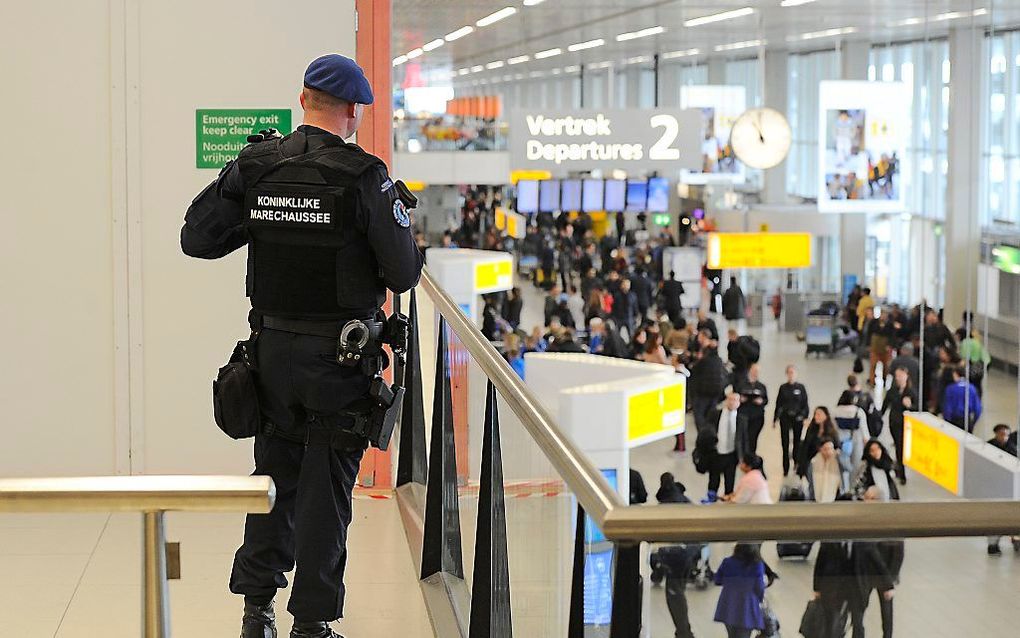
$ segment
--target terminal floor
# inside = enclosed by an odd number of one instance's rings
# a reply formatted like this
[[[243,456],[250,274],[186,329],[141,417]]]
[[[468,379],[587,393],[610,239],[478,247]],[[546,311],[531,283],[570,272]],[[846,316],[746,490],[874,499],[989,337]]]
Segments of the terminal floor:
[[[133,638],[140,635],[140,519],[134,515],[1,515],[0,524],[0,636],[26,638],[95,636]],[[908,542],[902,583],[896,599],[896,636],[954,637],[1016,635],[1015,610],[1020,588],[1020,558],[1005,544],[1002,558],[987,557],[984,538]],[[401,635],[413,638],[432,636],[394,500],[356,500],[347,577],[348,592],[347,617],[338,626],[348,638]],[[507,506],[515,634],[542,638],[564,636],[569,592],[571,497],[508,499]],[[242,517],[233,515],[169,515],[169,539],[182,542],[182,579],[170,584],[173,634],[188,637],[237,636],[240,602],[226,587],[232,555],[241,538]],[[774,395],[788,362],[798,363],[812,403],[834,405],[852,361],[848,356],[805,360],[803,345],[768,323],[764,329],[749,330],[761,338],[763,380]],[[794,636],[810,592],[813,561],[779,561],[773,543],[767,543],[762,552],[781,577],[768,595],[783,624],[783,636]],[[634,450],[631,459],[653,494],[661,472],[672,471],[687,487],[695,501],[704,494],[706,478],[693,471],[689,457],[672,452],[672,441],[659,441]],[[998,372],[991,372],[987,388],[987,412],[979,424],[979,434],[987,437],[994,422],[1016,422],[1016,379]],[[724,628],[712,621],[718,589],[687,590],[695,636],[724,636]],[[672,625],[661,588],[648,591],[649,637],[672,637]],[[774,497],[782,486],[778,431],[766,427],[760,444]],[[952,498],[935,485],[913,474],[903,493],[906,500],[924,500]],[[465,561],[469,580],[476,498],[461,498]],[[528,289],[524,325],[537,325],[541,310],[541,296]],[[873,601],[867,616],[868,635],[879,635],[878,605]],[[278,598],[281,635],[287,635],[286,590]],[[730,544],[712,546],[713,567],[731,551]]]
[[[0,636],[14,638],[136,638],[141,635],[141,516],[126,514],[0,515]],[[393,636],[420,638],[432,636],[395,500],[356,500],[346,581],[348,588],[345,619],[336,625],[348,638]],[[228,593],[227,584],[233,554],[242,539],[243,517],[239,515],[195,514],[168,514],[168,540],[182,542],[182,579],[170,582],[173,636],[189,638],[237,637],[240,624],[241,598]],[[285,611],[289,589],[276,597],[280,636],[288,634],[292,618]]]

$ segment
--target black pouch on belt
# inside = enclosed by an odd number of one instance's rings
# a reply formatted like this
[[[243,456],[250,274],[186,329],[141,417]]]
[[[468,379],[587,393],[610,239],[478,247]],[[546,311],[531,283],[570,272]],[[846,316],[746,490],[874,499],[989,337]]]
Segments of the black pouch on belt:
[[[227,364],[219,369],[217,377],[213,382],[213,402],[215,422],[222,431],[235,440],[254,437],[260,426],[261,418],[255,382],[251,364],[253,355],[251,351],[254,340],[238,342]]]

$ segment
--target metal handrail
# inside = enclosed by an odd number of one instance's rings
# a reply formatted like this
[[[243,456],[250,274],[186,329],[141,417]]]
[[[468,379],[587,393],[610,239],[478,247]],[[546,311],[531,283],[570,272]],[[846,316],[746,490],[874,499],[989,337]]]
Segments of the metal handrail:
[[[609,540],[621,542],[662,541],[817,540],[960,536],[1016,533],[1020,528],[1020,501],[956,501],[810,504],[780,503],[766,507],[719,504],[711,507],[627,506],[577,445],[565,434],[531,391],[425,268],[420,284],[472,357],[494,385],[503,400],[511,408],[580,503]]]
[[[491,380],[503,401],[508,404],[589,514],[597,521],[603,522],[611,511],[625,507],[624,503],[583,451],[557,426],[549,413],[498,352],[466,317],[455,302],[435,281],[425,267],[422,272],[420,283],[448,324],[486,375]]]
[[[266,476],[133,476],[0,479],[0,513],[111,512],[137,511],[143,514],[143,634],[145,638],[170,638],[166,551],[165,516],[166,511],[269,513],[275,504],[276,492],[272,479]]]

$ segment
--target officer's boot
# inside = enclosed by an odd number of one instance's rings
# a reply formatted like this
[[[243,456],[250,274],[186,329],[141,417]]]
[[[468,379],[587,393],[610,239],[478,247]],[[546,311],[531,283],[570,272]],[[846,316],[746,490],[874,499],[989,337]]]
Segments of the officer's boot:
[[[277,638],[277,630],[275,624],[275,615],[272,601],[262,604],[250,602],[246,599],[244,609],[240,638]]]
[[[322,621],[312,622],[303,622],[295,621],[289,638],[344,638],[332,630],[327,622]]]

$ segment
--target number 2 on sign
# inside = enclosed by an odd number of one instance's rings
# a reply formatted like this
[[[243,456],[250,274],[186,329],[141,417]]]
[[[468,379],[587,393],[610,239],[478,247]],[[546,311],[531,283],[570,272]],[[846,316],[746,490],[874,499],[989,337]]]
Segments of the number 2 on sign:
[[[649,149],[649,158],[652,160],[680,160],[680,150],[671,146],[678,136],[679,132],[679,124],[677,120],[674,116],[667,114],[657,114],[650,117],[650,124],[653,128],[664,127],[663,133],[659,140]]]

